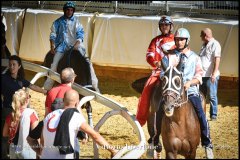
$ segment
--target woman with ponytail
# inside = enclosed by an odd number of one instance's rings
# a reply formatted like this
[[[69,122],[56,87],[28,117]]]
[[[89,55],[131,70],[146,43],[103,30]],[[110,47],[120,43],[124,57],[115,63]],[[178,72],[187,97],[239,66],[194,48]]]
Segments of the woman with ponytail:
[[[26,88],[22,87],[24,88],[17,90],[13,96],[12,107],[13,109],[12,113],[7,116],[6,119],[3,130],[3,137],[10,145],[9,151],[10,157],[10,159],[20,158],[27,159],[34,159],[36,158],[36,154],[31,148],[28,143],[26,139],[28,135],[30,130],[32,130],[38,125],[39,121],[36,111],[30,108],[28,108],[30,100],[30,96]]]

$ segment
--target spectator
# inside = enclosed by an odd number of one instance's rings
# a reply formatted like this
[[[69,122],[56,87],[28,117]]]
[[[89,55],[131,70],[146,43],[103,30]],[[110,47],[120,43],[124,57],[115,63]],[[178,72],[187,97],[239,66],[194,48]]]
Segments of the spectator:
[[[62,83],[48,91],[46,98],[45,105],[45,117],[46,117],[48,113],[52,112],[51,107],[52,104],[56,98],[63,98],[66,91],[70,90],[71,89],[75,79],[76,75],[73,69],[69,67],[64,69],[63,69],[60,75],[61,82]]]
[[[45,90],[35,85],[30,83],[29,81],[25,79],[24,73],[24,69],[20,57],[14,55],[9,58],[9,69],[6,73],[1,75],[1,94],[3,99],[2,118],[2,123],[1,130],[3,127],[3,125],[7,115],[9,115],[13,110],[11,103],[12,105],[12,98],[15,92],[23,87],[28,87],[33,90],[37,92],[39,92],[45,94],[47,93],[47,90]]]
[[[29,134],[29,130],[33,130],[38,124],[38,117],[36,111],[28,107],[30,100],[30,96],[26,89],[23,87],[24,88],[17,90],[13,96],[13,100],[12,105],[13,109],[12,114],[9,114],[6,119],[3,130],[3,139],[6,141],[1,143],[5,143],[2,147],[4,148],[6,144],[8,138],[8,142],[10,145],[10,159],[31,159],[36,158],[36,154],[27,143],[26,138]]]
[[[63,56],[65,52],[71,49],[79,50],[82,55],[86,56],[86,53],[83,42],[84,36],[84,30],[77,17],[74,16],[75,8],[75,4],[72,2],[67,2],[63,7],[63,9],[64,15],[59,18],[53,22],[53,24],[51,28],[50,39],[51,53],[54,54],[54,58],[52,63],[51,66],[51,70],[56,71],[57,69],[58,64],[60,60]],[[88,58],[88,62],[89,62],[92,81],[92,84],[94,89],[99,92],[98,85],[98,80],[96,76],[92,65]],[[48,78],[47,79],[44,84],[44,88],[48,90],[52,88],[54,82],[52,79]]]
[[[210,117],[212,121],[216,120],[217,119],[218,111],[218,99],[217,95],[218,87],[218,83],[220,76],[219,66],[220,62],[221,52],[221,47],[218,41],[214,39],[211,29],[207,28],[206,28],[201,31],[201,35],[200,36],[203,42],[203,44],[200,53],[200,57],[202,62],[203,70],[203,83],[200,87],[201,90],[205,96],[205,97],[209,96],[210,102]]]
[[[61,82],[62,83],[48,91],[46,98],[45,105],[45,117],[54,110],[52,110],[53,102],[57,102],[56,103],[55,105],[59,105],[61,100],[64,98],[64,95],[66,91],[71,90],[76,76],[73,69],[69,67],[63,69],[60,75]],[[34,131],[32,131],[27,138],[28,142],[30,145],[31,146],[39,146],[39,144],[38,139],[40,138],[43,126],[43,122],[41,121]],[[80,138],[84,144],[85,143],[87,142],[87,136],[84,132],[83,134],[80,130],[79,135],[83,135]],[[79,152],[79,149],[77,149],[75,155],[76,153],[76,157],[80,157],[78,156]],[[37,152],[38,156],[40,154],[38,149],[32,148]],[[62,110],[63,106],[56,106],[58,107],[54,109],[61,108]],[[78,138],[75,143],[79,146]]]
[[[41,158],[48,158],[61,159],[74,158],[73,151],[74,153],[75,147],[74,139],[76,139],[77,133],[80,129],[82,130],[92,137],[100,146],[104,146],[110,151],[112,156],[116,155],[116,150],[111,147],[108,143],[100,134],[95,131],[89,126],[81,113],[81,109],[79,105],[78,107],[79,101],[79,94],[74,90],[68,90],[64,95],[64,108],[56,110],[47,115],[47,116],[44,120],[44,124],[41,141],[42,150],[41,154]],[[67,129],[70,132],[66,132]]]

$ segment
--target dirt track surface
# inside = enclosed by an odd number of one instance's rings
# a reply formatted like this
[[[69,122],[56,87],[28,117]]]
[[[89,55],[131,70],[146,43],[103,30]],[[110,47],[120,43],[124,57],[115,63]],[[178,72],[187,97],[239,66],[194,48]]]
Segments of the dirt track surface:
[[[236,89],[232,90],[226,89],[225,90],[219,89],[218,98],[219,96],[219,102],[218,109],[219,113],[217,121],[210,121],[209,116],[209,103],[207,103],[207,117],[209,121],[211,136],[213,142],[214,148],[214,158],[220,159],[224,159],[233,158],[237,159],[239,154],[239,146],[238,125],[239,121],[238,116],[238,90]],[[135,114],[137,109],[138,99],[140,95],[131,88],[131,82],[122,80],[101,78],[100,76],[99,81],[99,87],[103,96],[107,97],[121,104],[128,109],[131,113]],[[117,148],[121,148],[127,145],[137,145],[139,141],[137,136],[134,132],[130,124],[121,116],[117,115],[109,118],[100,129],[100,133],[109,143],[113,145]],[[38,113],[41,121],[44,115],[44,110],[45,95],[32,91],[31,92],[32,97],[31,101],[31,105]],[[101,119],[106,112],[110,111],[110,109],[95,101],[91,101],[93,108],[93,116],[94,126]],[[80,159],[85,158],[94,158],[92,140],[85,145],[81,145]],[[200,145],[197,150],[197,154],[196,158],[200,159],[205,158],[205,153],[203,148]],[[100,153],[99,158],[110,158],[110,153],[104,149],[100,149]],[[145,135],[147,141],[149,137],[146,124],[143,128]],[[85,117],[87,121],[87,116],[85,110],[83,110]],[[165,158],[165,153],[163,150],[162,154],[162,158]],[[144,153],[141,158],[146,158],[146,154]],[[182,156],[178,156],[178,158],[183,158]]]

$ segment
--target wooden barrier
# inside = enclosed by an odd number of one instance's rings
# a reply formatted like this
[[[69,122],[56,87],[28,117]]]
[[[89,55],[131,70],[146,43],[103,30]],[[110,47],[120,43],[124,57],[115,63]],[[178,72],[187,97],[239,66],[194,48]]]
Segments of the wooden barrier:
[[[150,76],[151,72],[151,69],[144,69],[132,68],[120,67],[106,66],[102,66],[93,64],[94,69],[97,77],[104,77],[121,79],[130,81],[131,82],[132,82],[140,78],[147,77],[145,76]],[[220,76],[219,84],[219,88],[222,89],[235,89],[239,88],[239,78],[237,77],[232,77]],[[35,61],[30,61],[33,63],[42,65],[42,62]]]
[[[150,75],[151,73],[151,69],[139,69],[133,68],[117,67],[105,66],[93,65],[97,76],[100,77],[105,77],[121,79],[127,80],[131,82],[135,81],[137,79],[145,77]],[[238,77],[232,77],[220,76],[219,84],[219,88],[222,89],[237,89],[239,86],[239,82]]]

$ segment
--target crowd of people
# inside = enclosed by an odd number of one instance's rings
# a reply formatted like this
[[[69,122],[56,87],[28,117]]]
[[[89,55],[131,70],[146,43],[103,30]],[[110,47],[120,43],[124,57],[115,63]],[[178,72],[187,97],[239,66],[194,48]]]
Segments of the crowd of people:
[[[2,123],[1,127],[2,139],[2,158],[8,158],[7,155],[11,158],[42,158],[79,159],[80,148],[78,138],[78,133],[81,132],[90,136],[101,146],[105,146],[111,153],[112,158],[117,152],[104,138],[87,124],[79,105],[79,93],[71,88],[76,76],[73,69],[69,67],[62,70],[60,75],[61,83],[57,86],[53,87],[53,81],[50,77],[46,81],[43,88],[30,83],[24,76],[24,69],[20,57],[12,55],[9,59],[8,71],[1,75],[2,115]],[[185,28],[179,28],[173,34],[174,23],[170,16],[162,16],[159,21],[158,25],[161,34],[152,39],[147,51],[146,60],[153,68],[152,74],[146,82],[138,103],[136,117],[141,126],[144,126],[149,117],[150,96],[156,83],[161,83],[162,68],[161,64],[176,66],[182,60],[186,67],[181,71],[183,74],[184,88],[190,92],[188,99],[192,102],[200,122],[202,146],[206,148],[206,154],[207,158],[213,158],[213,147],[207,119],[202,107],[200,96],[200,89],[206,97],[209,96],[210,104],[210,117],[212,121],[217,120],[218,110],[218,99],[217,97],[218,83],[220,75],[219,68],[221,53],[221,47],[218,41],[213,37],[211,28],[206,28],[200,31],[200,36],[203,43],[199,54],[197,54],[189,48],[190,38],[190,32]],[[67,50],[72,49],[78,50],[85,55],[85,50],[83,44],[84,33],[83,28],[78,19],[74,15],[76,5],[72,2],[67,2],[63,8],[64,15],[54,21],[51,28],[50,39],[51,53],[55,55],[51,66],[51,70],[56,71],[57,67],[59,61]],[[28,88],[46,95],[45,110],[45,115],[42,121],[39,120],[37,112],[31,108],[30,102],[31,98]],[[161,127],[155,126],[159,133],[149,138],[148,143],[156,145],[160,142]],[[89,61],[92,77],[93,87],[98,91],[98,81],[94,72],[91,62]],[[161,109],[151,118],[158,119],[161,124],[162,114]],[[56,99],[62,103],[53,110],[53,105]],[[181,57],[168,53],[174,51],[180,53]],[[84,135],[83,141],[88,138]]]

